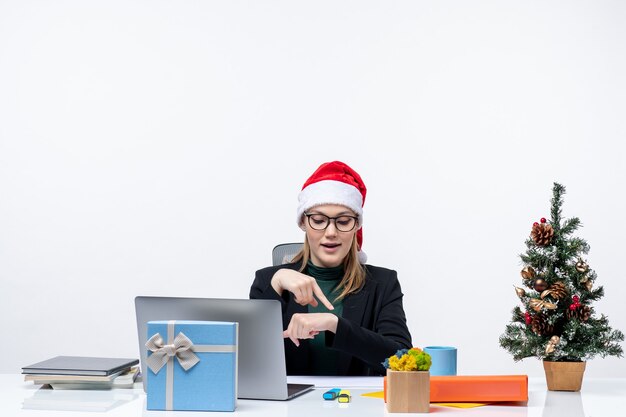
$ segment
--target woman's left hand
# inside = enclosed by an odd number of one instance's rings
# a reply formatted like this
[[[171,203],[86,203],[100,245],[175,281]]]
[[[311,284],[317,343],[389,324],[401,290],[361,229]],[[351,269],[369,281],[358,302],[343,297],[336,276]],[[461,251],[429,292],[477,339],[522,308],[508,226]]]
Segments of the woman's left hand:
[[[299,347],[299,339],[311,339],[313,338],[322,331],[330,331],[335,333],[337,328],[338,318],[334,314],[328,313],[295,313],[292,317],[287,329],[283,333],[283,338],[290,338],[295,345]]]

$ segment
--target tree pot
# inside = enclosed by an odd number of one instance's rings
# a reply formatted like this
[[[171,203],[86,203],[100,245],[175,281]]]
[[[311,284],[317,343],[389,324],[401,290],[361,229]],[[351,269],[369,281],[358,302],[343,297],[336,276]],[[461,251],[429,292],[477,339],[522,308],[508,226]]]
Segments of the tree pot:
[[[583,377],[586,366],[586,362],[559,362],[543,361],[543,364],[547,382],[548,390],[553,391],[580,391],[582,384]]]
[[[386,385],[386,405],[388,413],[428,413],[430,408],[430,373],[427,371],[394,371],[387,368]]]

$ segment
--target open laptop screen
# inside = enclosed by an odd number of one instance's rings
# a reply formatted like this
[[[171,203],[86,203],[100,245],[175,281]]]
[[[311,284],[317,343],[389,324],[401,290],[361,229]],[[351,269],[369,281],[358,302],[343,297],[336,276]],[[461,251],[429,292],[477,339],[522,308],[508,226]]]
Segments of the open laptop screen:
[[[239,322],[238,373],[238,398],[257,399],[284,400],[292,396],[288,391],[282,331],[282,319],[280,302],[275,300],[223,299],[171,297],[160,297],[138,296],[135,300],[135,305],[142,373],[150,372],[145,365],[147,353],[145,345],[147,338],[147,322],[155,320],[197,320]],[[143,377],[144,391],[147,378]]]

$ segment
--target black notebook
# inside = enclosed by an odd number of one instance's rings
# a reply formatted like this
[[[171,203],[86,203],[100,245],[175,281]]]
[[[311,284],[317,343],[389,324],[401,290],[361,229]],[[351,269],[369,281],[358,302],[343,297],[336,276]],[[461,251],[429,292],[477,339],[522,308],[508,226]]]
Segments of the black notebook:
[[[117,358],[87,357],[69,356],[58,356],[53,358],[31,365],[22,368],[22,374],[29,374],[62,375],[99,375],[103,376],[110,375],[130,367],[139,363],[139,359]]]

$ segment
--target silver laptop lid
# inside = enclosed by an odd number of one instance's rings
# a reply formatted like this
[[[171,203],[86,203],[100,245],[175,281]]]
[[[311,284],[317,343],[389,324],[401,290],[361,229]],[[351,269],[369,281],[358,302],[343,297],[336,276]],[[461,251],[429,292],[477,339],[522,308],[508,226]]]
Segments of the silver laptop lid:
[[[238,398],[256,399],[284,400],[289,398],[287,384],[282,325],[282,318],[280,302],[275,300],[221,299],[137,296],[135,301],[141,368],[143,375],[149,372],[146,365],[147,322],[154,320],[197,320],[239,322],[238,370]],[[143,383],[146,391],[146,376]]]

